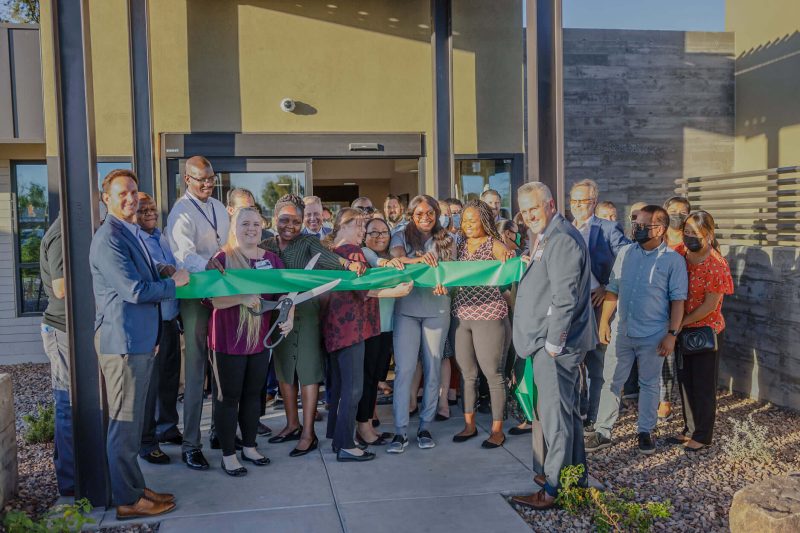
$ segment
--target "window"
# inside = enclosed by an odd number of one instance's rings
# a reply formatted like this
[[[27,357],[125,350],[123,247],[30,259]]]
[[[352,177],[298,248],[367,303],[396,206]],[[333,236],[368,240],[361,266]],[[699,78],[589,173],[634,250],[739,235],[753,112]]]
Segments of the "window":
[[[41,314],[47,306],[47,298],[40,279],[39,258],[40,245],[43,237],[49,226],[48,211],[48,183],[46,162],[12,162],[12,183],[15,195],[15,240],[18,314]]]
[[[460,198],[465,202],[475,199],[479,199],[482,192],[488,189],[498,190],[501,196],[501,215],[506,218],[510,218],[511,208],[511,182],[513,159],[457,159],[456,164],[456,183]]]

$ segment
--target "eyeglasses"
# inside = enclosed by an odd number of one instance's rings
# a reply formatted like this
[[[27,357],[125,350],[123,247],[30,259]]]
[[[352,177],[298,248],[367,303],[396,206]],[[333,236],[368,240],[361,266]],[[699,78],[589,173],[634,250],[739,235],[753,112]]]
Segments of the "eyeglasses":
[[[146,216],[149,215],[154,215],[159,213],[156,209],[144,209],[142,210],[138,210],[136,214]]]
[[[219,181],[219,176],[215,174],[211,176],[204,178],[198,178],[187,173],[186,176],[195,181],[200,183],[209,184],[215,184]]]
[[[583,199],[585,200],[570,199],[570,204],[573,205],[578,206],[582,206],[591,205],[597,199]]]
[[[390,235],[390,231],[372,231],[367,233],[367,235],[373,238],[386,237]]]
[[[418,213],[414,213],[412,217],[416,220],[428,219],[431,220],[435,219],[435,212],[433,211],[427,211],[429,212]]]
[[[359,209],[364,213],[369,215],[374,213],[376,210],[374,207],[370,206],[366,206],[362,207],[357,207],[357,209]]]
[[[633,222],[632,227],[634,230],[639,229],[651,229],[661,227],[663,226],[656,224],[648,224],[634,223]]]

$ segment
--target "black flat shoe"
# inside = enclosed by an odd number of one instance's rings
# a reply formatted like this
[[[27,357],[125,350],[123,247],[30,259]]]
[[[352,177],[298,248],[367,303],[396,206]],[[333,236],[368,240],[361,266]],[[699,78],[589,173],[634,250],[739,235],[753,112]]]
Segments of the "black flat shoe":
[[[270,459],[266,457],[262,457],[258,459],[254,459],[248,458],[242,451],[241,456],[242,461],[250,462],[256,466],[265,466],[270,464]]]
[[[438,413],[435,416],[435,420],[438,421],[445,421],[449,420],[450,417],[448,416],[442,415]]]
[[[209,468],[209,464],[200,449],[194,449],[182,452],[182,461],[186,464],[188,468],[195,470],[206,470]]]
[[[356,442],[365,446],[383,446],[387,444],[385,439],[381,436],[379,436],[372,442],[368,442],[357,433],[356,434]]]
[[[419,413],[419,409],[418,407],[413,410],[409,412],[409,417],[412,417]]]
[[[218,436],[216,433],[212,433],[209,437],[209,444],[210,448],[216,450],[221,449],[221,444]],[[243,446],[242,440],[237,436],[235,439],[235,450],[238,451],[242,450]]]
[[[484,440],[481,445],[482,448],[487,449],[493,449],[497,448],[502,447],[505,441],[505,436],[503,436],[503,439],[499,444],[492,442],[488,439]]]
[[[532,429],[531,427],[527,428],[520,428],[515,426],[507,431],[511,435],[519,435],[528,434],[532,433]]]
[[[302,426],[283,436],[279,435],[269,438],[268,441],[270,443],[280,443],[292,441],[300,440],[303,428]]]
[[[159,443],[163,444],[178,445],[182,445],[183,439],[183,435],[179,433],[171,437],[159,439]]]
[[[147,454],[140,457],[151,464],[166,464],[170,463],[170,457],[162,452],[164,451],[159,449],[155,449]]]
[[[454,436],[453,437],[453,442],[459,443],[464,442],[472,438],[476,437],[478,434],[477,428],[473,433],[468,435],[458,434]]]
[[[356,440],[355,445],[356,447],[362,450],[367,450],[368,446],[367,445],[357,441]],[[338,454],[340,450],[339,448],[332,443],[331,448],[333,452]]]
[[[296,447],[289,453],[289,457],[298,457],[303,456],[314,450],[318,449],[318,444],[319,442],[317,437],[315,436],[310,445],[304,451]]]
[[[357,456],[349,453],[343,450],[339,450],[337,453],[337,461],[342,462],[363,462],[372,460],[375,458],[375,454],[371,452],[366,451],[361,455]]]
[[[227,469],[225,466],[224,460],[222,460],[220,465],[223,471],[227,474],[234,477],[241,477],[247,475],[247,470],[245,467],[241,467],[231,470]]]

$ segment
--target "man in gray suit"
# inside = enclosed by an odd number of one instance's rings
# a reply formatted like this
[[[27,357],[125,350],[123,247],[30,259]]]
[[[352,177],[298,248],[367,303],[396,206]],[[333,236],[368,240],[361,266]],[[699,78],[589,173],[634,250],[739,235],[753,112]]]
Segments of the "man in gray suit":
[[[138,462],[138,454],[143,428],[146,401],[160,334],[161,320],[160,302],[175,297],[175,288],[189,283],[189,274],[181,269],[168,278],[162,280],[136,224],[138,204],[138,183],[134,173],[128,170],[114,170],[104,178],[102,197],[108,211],[107,217],[92,239],[89,256],[96,305],[95,344],[106,388],[109,419],[107,435],[107,455],[113,502],[117,507],[117,519],[157,516],[175,508],[174,495],[152,491],[146,487]]]
[[[537,493],[513,498],[515,503],[536,509],[547,509],[554,506],[560,485],[560,471],[567,465],[586,465],[582,421],[579,410],[580,376],[579,366],[588,350],[593,349],[598,342],[590,292],[590,263],[587,247],[579,231],[557,212],[550,188],[541,183],[529,182],[518,189],[518,198],[521,214],[531,233],[530,262],[519,284],[514,314],[513,341],[517,352],[521,358],[533,357],[534,380],[538,390],[538,411],[547,450],[543,473],[533,479],[543,488]],[[586,472],[582,483],[586,483]]]

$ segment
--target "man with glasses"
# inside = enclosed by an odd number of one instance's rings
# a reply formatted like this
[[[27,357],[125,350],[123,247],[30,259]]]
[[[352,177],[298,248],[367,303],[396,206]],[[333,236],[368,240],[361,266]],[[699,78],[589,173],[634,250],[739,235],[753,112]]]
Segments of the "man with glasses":
[[[573,224],[582,236],[589,251],[591,270],[590,282],[592,306],[598,321],[602,304],[605,296],[605,289],[616,257],[622,247],[630,243],[615,223],[595,216],[598,194],[597,184],[593,180],[585,179],[574,184],[570,192],[570,210],[573,217]],[[583,377],[581,395],[581,415],[586,417],[584,424],[588,429],[596,419],[603,382],[604,345],[599,344],[595,349],[588,351],[581,369]]]
[[[376,211],[370,198],[366,197],[360,197],[353,200],[350,207],[362,210],[366,215],[371,215]]]
[[[638,364],[640,392],[638,402],[638,424],[637,435],[639,452],[648,455],[656,452],[652,432],[656,425],[659,399],[659,384],[664,358],[673,352],[683,315],[684,305],[688,292],[688,279],[686,265],[682,256],[668,247],[663,238],[669,225],[669,216],[663,208],[650,204],[639,210],[633,226],[635,243],[623,248],[617,257],[610,276],[599,327],[600,343],[608,344],[604,374],[605,382],[601,393],[599,410],[593,433],[586,433],[586,452],[592,452],[612,446],[611,431],[619,415],[620,393],[634,363]],[[608,325],[615,311],[617,312],[612,325]]]
[[[182,445],[183,438],[178,428],[179,416],[177,410],[177,401],[180,378],[181,355],[180,350],[180,326],[178,321],[179,309],[178,300],[168,299],[161,302],[161,331],[158,354],[155,361],[145,408],[144,426],[139,454],[143,459],[153,464],[167,464],[171,459],[159,448],[159,443]],[[137,213],[137,224],[141,230],[140,235],[161,277],[168,277],[175,273],[177,264],[167,242],[158,227],[158,210],[154,200],[148,193],[138,192],[139,206]]]
[[[326,237],[333,229],[323,226],[323,208],[321,200],[318,196],[307,196],[302,199],[305,206],[304,213],[302,235],[315,235],[322,239]]]
[[[186,161],[184,180],[186,187],[186,193],[177,200],[168,217],[167,226],[167,237],[178,266],[192,272],[201,272],[209,268],[224,269],[213,256],[227,240],[230,226],[229,216],[224,204],[212,197],[218,180],[210,162],[202,156],[194,156]],[[210,467],[201,450],[200,432],[206,364],[208,355],[207,336],[210,310],[198,300],[185,299],[179,303],[185,333],[184,379],[184,430],[182,448],[182,459],[190,469],[205,470]]]

